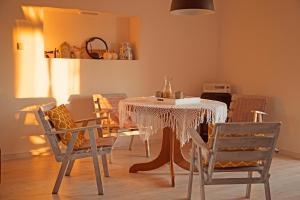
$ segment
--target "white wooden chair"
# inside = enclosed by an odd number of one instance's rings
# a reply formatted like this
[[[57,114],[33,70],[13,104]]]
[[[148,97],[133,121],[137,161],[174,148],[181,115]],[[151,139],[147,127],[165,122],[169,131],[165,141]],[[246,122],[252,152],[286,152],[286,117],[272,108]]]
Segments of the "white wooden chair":
[[[51,109],[56,107],[56,103],[51,103],[46,105],[39,107],[38,112],[38,117],[41,125],[47,137],[50,144],[55,157],[56,161],[62,163],[52,192],[53,194],[57,194],[58,192],[64,175],[69,176],[73,167],[75,160],[87,157],[92,157],[93,161],[96,178],[98,192],[99,196],[103,194],[103,187],[101,177],[100,169],[98,159],[98,155],[102,155],[102,160],[105,177],[109,176],[108,166],[107,165],[106,154],[111,152],[112,147],[114,139],[110,138],[99,138],[95,139],[94,132],[95,129],[99,129],[102,127],[99,125],[87,126],[71,129],[57,130],[53,127],[49,119],[45,114],[45,112]],[[89,140],[77,149],[73,148],[78,135],[81,131],[88,131],[89,136]],[[67,132],[72,134],[72,139],[68,143],[67,147],[65,151],[61,147],[60,142],[57,136],[60,134],[67,133]],[[77,121],[86,125],[88,120]]]
[[[118,105],[120,101],[127,98],[127,95],[123,93],[110,93],[106,94],[94,94],[93,96],[95,112],[97,116],[97,118],[104,117],[108,117],[108,120],[101,120],[102,122],[100,122],[104,128],[105,126],[109,132],[109,134],[114,133],[118,134],[115,136],[129,136],[131,137],[129,146],[129,150],[132,150],[132,146],[135,135],[136,136],[140,135],[138,129],[135,125],[131,123],[127,124],[124,128],[120,128],[119,121],[119,116]],[[150,157],[150,150],[149,141],[147,140],[146,139],[145,144],[146,157]],[[106,123],[101,123],[104,121],[106,121]]]
[[[238,123],[220,123],[216,124],[213,130],[214,139],[212,149],[209,149],[207,145],[194,129],[188,129],[189,133],[192,139],[192,152],[190,166],[190,172],[187,197],[191,200],[193,175],[196,159],[199,173],[200,185],[200,199],[205,200],[205,195],[204,186],[207,185],[230,184],[247,184],[246,193],[246,198],[250,198],[251,184],[263,183],[265,188],[265,195],[267,200],[271,199],[269,180],[270,175],[269,172],[273,154],[278,137],[281,123],[269,123],[242,122]],[[255,161],[258,165],[246,167],[224,168],[215,168],[216,162],[225,162],[223,161],[244,162]],[[212,176],[217,172],[228,172],[232,173],[237,172],[248,172],[248,178],[239,178],[235,177],[225,178],[216,178]],[[253,172],[257,172],[258,176],[253,176]]]
[[[231,101],[229,106],[228,117],[227,121],[230,122],[262,122],[263,118],[266,114],[265,112],[266,110],[267,98],[264,96],[251,95],[233,94],[231,98]],[[199,127],[199,131],[204,140],[207,141],[209,133],[208,132],[208,126],[205,122]],[[215,96],[212,96],[209,98],[210,96],[206,95],[205,97],[213,100]],[[221,99],[224,100],[228,100],[226,99]]]
[[[265,111],[266,111],[267,98],[265,96],[249,95],[245,95],[235,94],[231,96],[233,97],[232,98],[228,115],[228,122],[250,122],[255,121],[260,122],[263,120],[262,117],[263,116]],[[259,118],[255,118],[256,115]]]

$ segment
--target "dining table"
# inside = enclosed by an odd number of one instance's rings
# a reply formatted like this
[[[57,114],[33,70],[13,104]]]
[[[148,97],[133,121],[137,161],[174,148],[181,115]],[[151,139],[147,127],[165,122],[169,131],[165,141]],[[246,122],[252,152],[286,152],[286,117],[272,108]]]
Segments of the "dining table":
[[[190,163],[184,158],[181,150],[183,145],[189,141],[190,137],[186,130],[189,128],[195,128],[199,126],[199,124],[204,122],[211,123],[218,123],[225,122],[227,117],[227,108],[226,104],[221,102],[194,97],[193,101],[185,100],[187,101],[181,100],[179,104],[176,104],[176,100],[172,101],[163,101],[163,99],[152,97],[135,97],[122,100],[119,103],[119,113],[120,127],[129,119],[133,121],[136,124],[144,139],[148,139],[151,135],[163,132],[162,143],[160,152],[156,158],[148,162],[135,164],[130,167],[129,172],[132,173],[136,173],[139,171],[148,171],[156,169],[169,162],[170,168],[171,185],[175,187],[175,179],[174,164],[175,164],[184,169],[189,170]]]

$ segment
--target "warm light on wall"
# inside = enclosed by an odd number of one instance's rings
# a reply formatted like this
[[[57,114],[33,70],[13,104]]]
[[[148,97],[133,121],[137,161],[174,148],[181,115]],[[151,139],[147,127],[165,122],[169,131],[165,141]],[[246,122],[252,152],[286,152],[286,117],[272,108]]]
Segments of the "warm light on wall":
[[[26,20],[18,20],[14,29],[14,39],[13,41],[15,48],[15,98],[29,98],[50,97],[54,97],[59,104],[67,102],[68,98],[71,94],[78,94],[80,91],[80,65],[79,60],[65,59],[60,59],[48,60],[44,58],[44,46],[43,23],[43,8],[35,7],[22,7]]]
[[[44,19],[44,11],[42,7],[23,6],[22,5],[22,9],[24,14],[25,19],[35,24],[42,24]]]
[[[15,95],[17,98],[38,97],[48,97],[48,87],[49,83],[48,76],[48,71],[47,66],[43,57],[44,45],[42,30],[40,27],[34,27],[32,23],[24,20],[19,20],[16,24],[14,31],[14,44],[22,44],[22,50],[15,49],[15,63],[16,67],[15,74]]]
[[[67,103],[68,99],[71,94],[79,94],[80,90],[80,63],[78,59],[50,59],[48,65],[49,63],[51,78],[50,76],[51,88],[51,96],[55,97],[57,101],[58,104]]]
[[[48,147],[43,147],[41,148],[30,150],[31,154],[35,156],[40,155],[44,155],[42,156],[49,155],[50,155],[50,148]]]
[[[36,118],[34,113],[28,113],[25,118],[24,125],[37,125],[38,127],[39,124]]]
[[[32,144],[45,144],[46,143],[46,139],[45,139],[44,135],[39,135],[41,136],[29,136],[29,139]]]

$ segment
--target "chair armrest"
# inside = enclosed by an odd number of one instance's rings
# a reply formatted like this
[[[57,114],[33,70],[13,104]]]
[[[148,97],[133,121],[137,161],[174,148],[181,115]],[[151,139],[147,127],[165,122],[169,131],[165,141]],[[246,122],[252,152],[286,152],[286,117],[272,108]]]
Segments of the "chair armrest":
[[[251,110],[251,111],[253,114],[253,121],[256,122],[262,122],[263,120],[263,116],[268,114],[266,113],[261,111],[255,110]]]
[[[207,161],[208,161],[210,156],[211,156],[211,151],[208,146],[202,139],[200,136],[200,135],[195,129],[191,128],[190,128],[187,130],[193,141],[193,145],[196,145],[198,149],[199,148],[201,149],[200,158],[198,159],[202,159],[202,158]]]
[[[76,123],[88,122],[97,120],[97,118],[86,118],[88,119],[83,119],[75,121],[73,122]]]
[[[197,146],[201,147],[204,151],[208,151],[209,153],[209,149],[207,145],[200,136],[198,132],[194,129],[192,128],[190,128],[187,130],[193,141]]]
[[[81,127],[82,126],[83,127],[87,126],[88,122],[94,121],[98,122],[99,120],[108,119],[109,117],[108,116],[106,117],[92,118],[84,119],[75,121],[74,123],[78,124],[76,123],[82,123]]]
[[[102,109],[98,111],[94,111],[94,113],[98,113],[103,114],[104,113],[108,113],[112,112],[112,109],[104,108],[106,109]]]
[[[62,129],[54,131],[53,131],[49,134],[59,134],[72,132],[70,133],[76,133],[82,131],[88,130],[90,129],[101,128],[101,125],[97,125],[99,124],[95,125],[89,126],[74,128],[75,129]]]
[[[269,115],[265,112],[264,112],[256,110],[251,110],[252,113],[260,114],[265,115]]]

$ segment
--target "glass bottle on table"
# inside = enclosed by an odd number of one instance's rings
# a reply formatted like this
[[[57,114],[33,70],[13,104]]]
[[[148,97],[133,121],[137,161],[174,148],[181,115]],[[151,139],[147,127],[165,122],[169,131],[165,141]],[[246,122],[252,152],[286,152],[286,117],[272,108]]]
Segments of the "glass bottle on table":
[[[172,92],[171,81],[171,77],[165,76],[164,81],[163,96],[163,98],[172,98]]]

